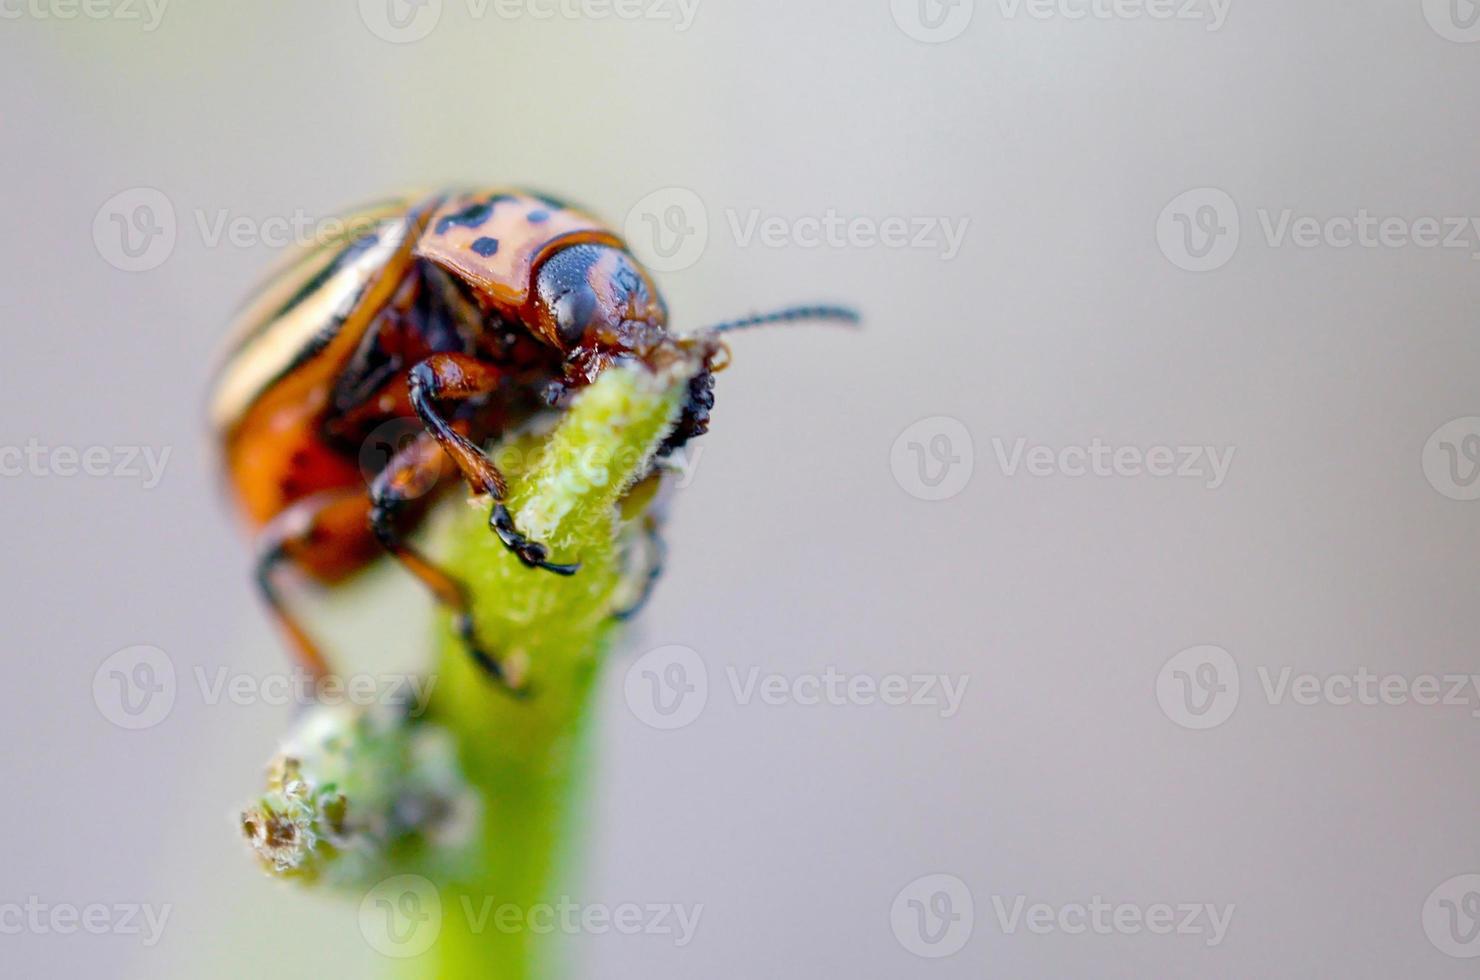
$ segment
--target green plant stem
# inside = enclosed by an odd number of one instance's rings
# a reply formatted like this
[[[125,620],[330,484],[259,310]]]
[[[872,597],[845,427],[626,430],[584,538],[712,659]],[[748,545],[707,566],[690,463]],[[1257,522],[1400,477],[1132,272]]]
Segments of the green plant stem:
[[[528,674],[529,696],[516,700],[477,671],[446,621],[439,626],[440,677],[432,703],[432,718],[453,732],[466,778],[482,796],[481,856],[442,885],[443,925],[437,946],[417,965],[422,976],[508,980],[555,975],[556,963],[528,928],[527,912],[538,903],[557,903],[553,881],[574,841],[588,703],[599,663],[614,631],[611,613],[624,586],[619,504],[677,418],[688,375],[677,367],[662,378],[636,367],[610,370],[580,396],[547,440],[520,444],[498,458],[511,475],[510,508],[523,532],[551,547],[553,561],[581,561],[580,571],[570,579],[522,566],[487,528],[489,506],[485,498],[451,521],[446,563],[469,587],[479,636],[491,650]],[[498,910],[511,905],[520,911],[515,930],[499,926]]]

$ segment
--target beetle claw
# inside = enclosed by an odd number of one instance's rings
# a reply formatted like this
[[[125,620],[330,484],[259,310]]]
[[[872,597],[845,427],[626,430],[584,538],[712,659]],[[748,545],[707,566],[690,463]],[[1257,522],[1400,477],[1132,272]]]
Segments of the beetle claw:
[[[543,569],[565,577],[573,575],[580,569],[580,563],[560,564],[548,561],[548,548],[541,543],[529,541],[515,526],[511,515],[503,504],[499,503],[494,506],[490,519],[490,526],[498,536],[503,544],[518,557],[527,567]]]
[[[521,555],[521,559],[528,565],[548,571],[561,576],[573,576],[578,572],[581,566],[580,562],[565,564],[553,563],[546,561],[530,562]]]

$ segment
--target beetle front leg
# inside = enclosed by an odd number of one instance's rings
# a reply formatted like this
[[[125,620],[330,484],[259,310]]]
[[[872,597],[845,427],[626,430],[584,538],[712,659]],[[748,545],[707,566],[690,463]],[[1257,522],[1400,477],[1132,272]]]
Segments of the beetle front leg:
[[[369,525],[377,540],[397,561],[428,588],[439,602],[452,612],[456,629],[470,655],[482,670],[516,695],[524,693],[522,679],[511,672],[506,664],[486,651],[477,640],[475,626],[465,587],[461,582],[429,560],[404,540],[397,521],[404,509],[435,488],[441,475],[441,451],[432,437],[424,435],[396,455],[372,483],[369,492]]]
[[[507,486],[502,474],[479,446],[457,431],[438,410],[437,402],[463,400],[490,394],[497,389],[500,379],[498,369],[465,355],[444,353],[430,356],[412,369],[409,379],[411,403],[423,423],[454,462],[474,491],[488,494],[495,500],[489,525],[504,543],[525,565],[567,575],[575,574],[580,564],[556,564],[548,560],[548,547],[528,540],[517,528],[505,505]]]

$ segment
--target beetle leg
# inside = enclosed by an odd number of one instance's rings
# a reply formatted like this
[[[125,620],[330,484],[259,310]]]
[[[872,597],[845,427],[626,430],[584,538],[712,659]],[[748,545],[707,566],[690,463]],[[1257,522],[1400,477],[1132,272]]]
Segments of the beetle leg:
[[[303,556],[320,537],[333,530],[336,523],[345,526],[363,520],[365,505],[363,494],[356,489],[320,493],[300,500],[288,507],[262,530],[255,577],[258,589],[274,618],[287,635],[300,662],[317,682],[332,672],[319,647],[287,606],[272,574],[280,565]]]
[[[432,490],[439,481],[442,453],[437,440],[425,434],[398,453],[377,476],[370,486],[369,524],[377,540],[405,568],[428,588],[439,602],[453,612],[455,628],[475,662],[489,675],[513,693],[521,693],[522,682],[478,643],[466,590],[461,582],[433,563],[404,540],[397,519],[407,506]]]
[[[627,607],[612,613],[613,618],[623,622],[636,616],[649,602],[655,590],[656,585],[663,572],[667,556],[667,548],[660,532],[657,520],[650,515],[646,515],[643,524],[643,534],[648,552],[648,565],[641,591],[635,601]]]
[[[506,482],[496,466],[478,446],[456,430],[438,410],[437,402],[469,399],[491,393],[497,389],[500,377],[497,369],[466,355],[444,353],[433,355],[417,364],[410,373],[409,381],[411,402],[421,420],[455,463],[473,490],[489,494],[495,501],[489,524],[501,540],[526,566],[541,568],[563,575],[573,575],[580,565],[555,564],[548,561],[548,549],[543,544],[529,541],[517,528],[504,503],[507,492]]]

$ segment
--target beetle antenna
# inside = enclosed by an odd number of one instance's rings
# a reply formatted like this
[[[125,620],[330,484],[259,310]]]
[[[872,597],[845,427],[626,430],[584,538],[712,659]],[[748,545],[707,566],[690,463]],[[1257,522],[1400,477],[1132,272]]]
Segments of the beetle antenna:
[[[809,320],[838,322],[855,325],[861,322],[861,316],[857,311],[846,307],[821,305],[823,306],[799,306],[764,314],[760,314],[719,324],[711,327],[704,332],[718,334],[758,326]]]

